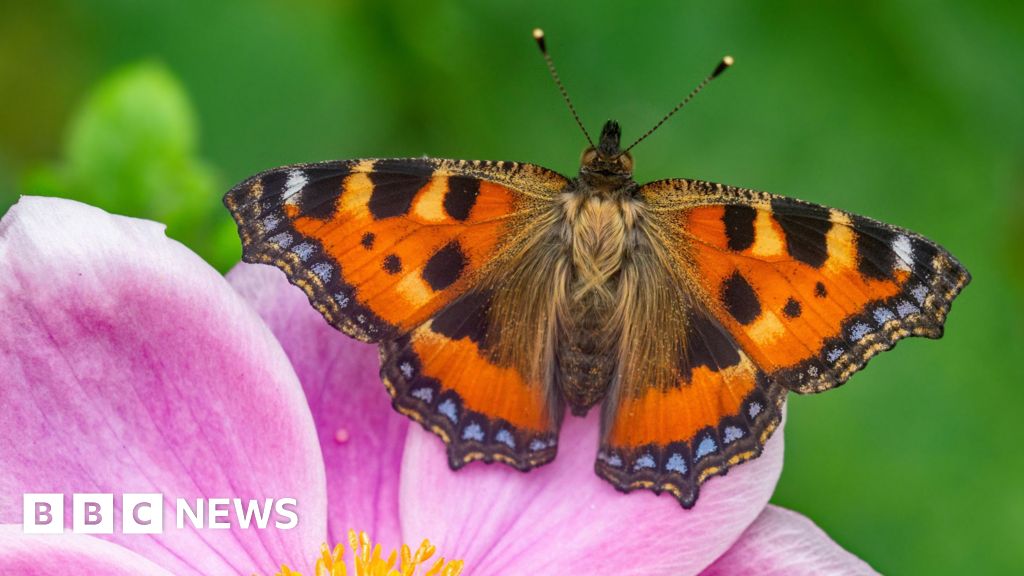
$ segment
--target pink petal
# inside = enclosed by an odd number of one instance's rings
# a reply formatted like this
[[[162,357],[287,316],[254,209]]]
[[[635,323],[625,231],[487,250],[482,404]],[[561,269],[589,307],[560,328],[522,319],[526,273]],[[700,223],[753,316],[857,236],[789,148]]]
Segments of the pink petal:
[[[809,519],[795,512],[769,505],[730,549],[704,572],[701,576],[727,576],[742,574],[753,576],[870,575],[877,574],[868,564],[846,551],[833,541]]]
[[[21,526],[11,525],[0,525],[0,566],[5,574],[16,574],[20,576],[49,576],[72,573],[77,575],[132,576],[143,574],[150,576],[172,576],[169,572],[140,555],[117,544],[86,535],[65,534],[61,535],[23,535]]]
[[[403,533],[407,542],[429,537],[443,555],[466,560],[467,574],[543,574],[566,573],[591,574],[695,574],[719,556],[751,524],[766,504],[781,473],[783,450],[781,427],[769,441],[761,457],[732,469],[727,476],[710,479],[702,488],[700,497],[693,510],[683,510],[672,496],[642,492],[623,495],[594,473],[599,417],[594,413],[585,419],[568,417],[563,425],[558,455],[554,462],[525,474],[502,465],[471,464],[456,473],[448,469],[441,440],[415,426],[407,443],[402,477],[401,506]]]
[[[0,523],[20,523],[22,492],[114,493],[116,506],[122,493],[157,492],[165,495],[165,532],[156,536],[122,535],[119,528],[109,538],[178,574],[269,571],[288,561],[294,567],[305,564],[324,538],[325,479],[312,419],[292,368],[270,331],[218,273],[184,247],[166,238],[159,224],[115,216],[82,204],[59,199],[23,198],[0,223],[0,407]],[[175,529],[174,498],[296,498],[300,523],[295,529]]]
[[[377,348],[351,339],[330,326],[311,305],[303,292],[288,282],[282,272],[273,267],[242,263],[228,273],[228,280],[262,317],[284,347],[301,381],[317,426],[327,473],[328,497],[328,534],[331,542],[346,542],[348,529],[364,530],[384,546],[395,547],[401,543],[398,510],[399,470],[410,420],[392,410],[388,394],[380,379]]]

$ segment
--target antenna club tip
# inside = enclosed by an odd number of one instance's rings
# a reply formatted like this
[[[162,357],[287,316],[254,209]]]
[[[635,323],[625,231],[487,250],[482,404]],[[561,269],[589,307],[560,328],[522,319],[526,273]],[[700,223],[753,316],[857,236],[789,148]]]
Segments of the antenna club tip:
[[[541,28],[533,28],[532,35],[534,39],[543,53],[546,53],[545,35]]]
[[[717,77],[721,74],[728,68],[734,64],[734,60],[732,56],[726,55],[720,62],[712,73],[709,79],[713,79]]]

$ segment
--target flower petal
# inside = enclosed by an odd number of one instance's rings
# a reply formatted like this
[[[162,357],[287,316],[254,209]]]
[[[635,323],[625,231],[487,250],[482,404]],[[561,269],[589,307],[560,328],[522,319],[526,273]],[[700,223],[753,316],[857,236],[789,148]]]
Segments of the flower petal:
[[[67,534],[59,535],[33,535],[23,534],[21,525],[0,525],[0,564],[5,574],[17,574],[21,576],[50,576],[70,573],[87,575],[100,574],[107,576],[134,576],[140,574],[151,576],[168,576],[172,574],[144,557],[117,544],[86,535]]]
[[[380,379],[377,348],[351,339],[329,325],[311,305],[303,292],[288,282],[284,274],[274,267],[242,263],[229,272],[228,280],[262,317],[281,343],[301,381],[317,426],[327,473],[328,497],[328,534],[330,542],[346,542],[348,529],[364,530],[388,550],[401,543],[398,510],[399,471],[409,420],[391,408],[388,394]]]
[[[556,461],[525,474],[501,465],[472,464],[455,473],[448,469],[441,441],[417,427],[410,432],[403,468],[401,500],[402,526],[407,542],[428,537],[446,557],[465,559],[468,573],[534,573],[695,574],[719,556],[753,521],[766,504],[781,473],[783,450],[782,426],[768,442],[761,457],[732,469],[727,476],[710,479],[702,488],[698,502],[692,510],[683,510],[671,495],[658,496],[645,491],[624,495],[594,473],[599,417],[596,412],[584,419],[568,417],[563,425]]]
[[[723,576],[741,574],[761,576],[784,575],[788,576],[817,575],[870,575],[877,574],[868,564],[848,552],[833,541],[809,519],[798,513],[774,506],[768,506],[730,549],[704,572],[701,576]]]
[[[275,569],[283,562],[304,566],[324,538],[325,479],[312,419],[292,368],[270,331],[216,271],[180,244],[167,239],[158,223],[115,216],[76,202],[44,198],[23,198],[0,223],[0,372],[4,379],[0,392],[0,522],[20,522],[22,492],[115,493],[115,509],[122,493],[162,493],[165,497],[163,535],[123,535],[115,513],[115,533],[107,537],[177,573],[220,573]],[[298,526],[291,530],[265,529],[241,529],[232,511],[231,530],[176,528],[174,499],[200,497],[297,499]]]

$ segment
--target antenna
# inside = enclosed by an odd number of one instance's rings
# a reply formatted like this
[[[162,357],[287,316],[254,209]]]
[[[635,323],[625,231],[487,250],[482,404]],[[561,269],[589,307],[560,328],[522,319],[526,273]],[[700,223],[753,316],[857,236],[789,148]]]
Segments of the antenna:
[[[734,59],[727,54],[719,63],[710,75],[707,77],[695,88],[678,104],[656,124],[624,150],[621,154],[624,154],[630,150],[653,133],[671,117],[682,108],[694,97],[712,81],[720,75],[734,63]]]
[[[592,148],[595,146],[590,136],[578,115],[560,78],[554,65],[553,61],[546,48],[545,38],[543,30],[536,27],[533,31],[533,36],[544,58],[551,75],[562,95],[564,100],[578,125],[584,134],[588,142]]]

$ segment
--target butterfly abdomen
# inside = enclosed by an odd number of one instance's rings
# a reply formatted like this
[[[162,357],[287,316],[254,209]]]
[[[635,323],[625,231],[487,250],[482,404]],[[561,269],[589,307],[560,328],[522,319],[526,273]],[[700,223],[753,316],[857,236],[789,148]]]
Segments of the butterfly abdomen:
[[[626,248],[626,239],[630,233],[620,200],[597,195],[575,193],[564,196],[565,238],[571,243],[572,273],[565,318],[561,318],[557,356],[557,375],[559,387],[574,413],[581,414],[604,398],[617,368],[615,348],[621,336],[622,320],[616,313],[619,277]]]

